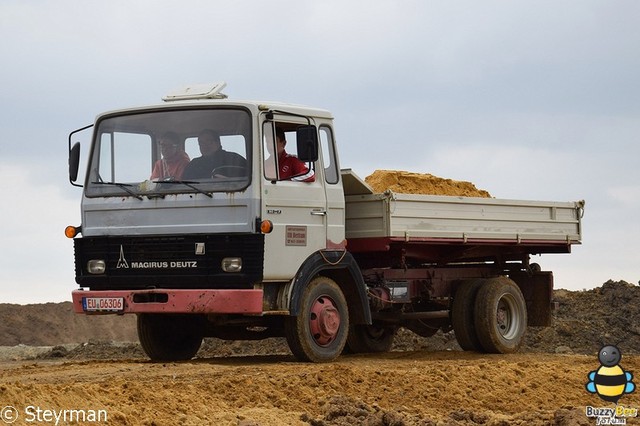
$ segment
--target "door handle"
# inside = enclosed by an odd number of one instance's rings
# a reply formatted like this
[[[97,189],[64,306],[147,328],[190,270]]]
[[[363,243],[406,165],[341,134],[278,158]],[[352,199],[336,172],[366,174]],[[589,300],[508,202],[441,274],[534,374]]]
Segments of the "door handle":
[[[312,215],[321,216],[326,216],[327,212],[323,210],[313,210],[309,213]]]

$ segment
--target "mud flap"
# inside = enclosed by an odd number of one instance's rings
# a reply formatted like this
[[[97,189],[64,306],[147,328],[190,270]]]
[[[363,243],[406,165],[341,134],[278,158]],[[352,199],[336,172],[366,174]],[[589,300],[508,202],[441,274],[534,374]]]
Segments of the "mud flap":
[[[528,326],[548,327],[552,325],[552,309],[553,287],[553,274],[549,271],[536,272],[531,275],[523,273],[510,274],[509,277],[516,282],[522,293],[525,299],[528,317]]]

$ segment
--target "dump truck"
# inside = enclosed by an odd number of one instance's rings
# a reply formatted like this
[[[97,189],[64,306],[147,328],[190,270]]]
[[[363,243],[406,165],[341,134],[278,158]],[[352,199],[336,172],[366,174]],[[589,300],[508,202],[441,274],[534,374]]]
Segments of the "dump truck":
[[[195,356],[205,336],[238,341],[284,336],[295,358],[305,362],[330,362],[344,353],[388,352],[400,327],[424,337],[453,330],[462,350],[509,354],[520,349],[527,326],[550,326],[553,306],[553,275],[529,259],[537,254],[570,253],[573,245],[581,244],[584,201],[554,202],[382,192],[377,193],[350,169],[341,169],[332,113],[324,109],[274,102],[231,100],[222,92],[225,83],[187,86],[169,93],[157,104],[111,111],[98,115],[94,123],[69,134],[69,181],[82,189],[81,224],[67,226],[64,234],[73,240],[77,289],[71,292],[75,312],[86,315],[136,314],[140,344],[151,361],[186,360]],[[183,171],[169,163],[175,158],[163,150],[167,139],[184,163]],[[187,172],[195,161],[205,173],[198,176]],[[153,176],[160,163],[173,175]],[[80,154],[83,145],[89,148],[86,157]],[[212,155],[207,143],[218,148]]]

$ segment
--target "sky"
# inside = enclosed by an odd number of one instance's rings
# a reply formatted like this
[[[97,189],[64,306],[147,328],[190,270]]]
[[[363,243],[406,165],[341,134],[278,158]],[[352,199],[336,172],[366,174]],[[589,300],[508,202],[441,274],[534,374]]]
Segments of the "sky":
[[[640,226],[635,214],[640,210],[640,77],[640,3],[636,0],[484,0],[396,0],[153,1],[3,0],[0,4],[0,178],[4,189],[0,210],[0,303],[35,303],[67,301],[75,285],[72,242],[63,235],[65,225],[79,225],[81,190],[68,184],[67,139],[70,132],[91,123],[103,111],[158,102],[166,92],[188,84],[225,81],[230,98],[282,101],[324,108],[333,112],[341,167],[350,168],[363,178],[377,169],[405,170],[472,182],[497,198],[557,201],[586,200],[582,245],[573,247],[573,253],[537,256],[532,260],[554,273],[556,288],[575,290],[595,288],[610,279],[638,283]]]

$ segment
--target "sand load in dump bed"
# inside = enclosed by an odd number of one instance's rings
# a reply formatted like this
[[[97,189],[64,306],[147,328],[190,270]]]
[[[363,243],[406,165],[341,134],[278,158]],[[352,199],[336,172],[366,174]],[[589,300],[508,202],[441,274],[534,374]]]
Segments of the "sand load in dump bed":
[[[386,190],[390,190],[397,193],[414,194],[440,195],[474,197],[491,198],[490,192],[476,188],[474,184],[464,181],[459,181],[441,178],[430,174],[424,174],[411,172],[390,170],[377,170],[365,178],[365,182],[373,188],[376,193],[381,193]]]

